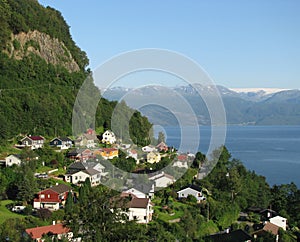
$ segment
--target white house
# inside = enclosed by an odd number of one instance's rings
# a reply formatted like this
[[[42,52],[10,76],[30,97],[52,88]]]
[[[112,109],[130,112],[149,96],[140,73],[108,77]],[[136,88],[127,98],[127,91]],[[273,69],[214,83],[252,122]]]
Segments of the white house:
[[[43,138],[45,137],[39,136],[33,136],[29,135],[29,136],[24,137],[21,141],[23,147],[31,147],[32,151],[34,149],[42,148],[44,144],[45,139]]]
[[[150,145],[148,146],[146,146],[142,147],[142,151],[144,152],[148,152],[146,153],[156,151],[156,148],[154,146]]]
[[[187,161],[175,161],[172,166],[175,167],[188,169],[188,165]]]
[[[149,152],[147,155],[147,162],[151,164],[152,164],[160,162],[161,158],[161,157],[160,153],[156,152]]]
[[[114,144],[116,141],[116,137],[114,133],[112,131],[108,130],[104,132],[102,136],[102,143],[110,144]]]
[[[136,150],[132,149],[133,150],[127,150],[127,154],[128,154],[126,158],[131,157],[135,159],[138,165],[139,161],[138,158],[138,154]]]
[[[161,188],[166,187],[172,184],[176,181],[174,177],[170,175],[166,174],[163,172],[159,173],[161,174],[151,175],[148,179],[154,181],[155,187],[156,188]]]
[[[130,202],[130,204],[129,209],[127,213],[129,217],[129,220],[136,220],[138,224],[139,223],[147,223],[151,221],[152,220],[153,208],[153,204],[152,204],[150,199],[148,198],[133,198]]]
[[[89,169],[83,170],[82,170],[72,174],[67,174],[65,178],[66,180],[67,181],[73,184],[77,184],[80,183],[85,182],[86,178],[89,178],[92,186],[95,186],[100,184],[101,174],[100,172],[92,168]]]
[[[187,198],[189,194],[190,195],[194,196],[197,200],[199,202],[206,200],[206,197],[203,195],[202,190],[202,189],[197,186],[193,185],[191,185],[189,186],[184,188],[177,192],[178,196],[179,199],[183,198]]]
[[[138,223],[149,223],[152,219],[153,212],[153,208],[154,204],[151,202],[150,198],[138,198],[134,195],[126,193],[123,192],[120,197],[116,197],[111,201],[112,209],[113,211],[113,208],[128,208],[126,209],[128,210],[123,212],[127,215],[129,221],[134,220]]]
[[[22,162],[19,155],[14,154],[7,156],[5,159],[5,163],[6,167],[9,166],[15,165],[20,166],[21,162]]]
[[[269,219],[270,223],[277,225],[279,227],[280,227],[284,230],[286,230],[287,224],[287,219],[283,217],[279,216],[275,216],[275,217]]]

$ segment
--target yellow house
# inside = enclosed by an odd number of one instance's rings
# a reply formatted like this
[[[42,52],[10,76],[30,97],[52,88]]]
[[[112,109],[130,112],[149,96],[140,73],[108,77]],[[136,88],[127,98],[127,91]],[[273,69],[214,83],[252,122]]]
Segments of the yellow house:
[[[147,162],[152,164],[155,163],[159,162],[161,159],[161,155],[157,152],[151,152],[147,154]]]
[[[118,149],[114,148],[102,148],[100,149],[99,149],[95,151],[94,152],[95,155],[100,155],[105,159],[113,159],[114,157],[118,157],[119,153],[118,151],[119,151]]]

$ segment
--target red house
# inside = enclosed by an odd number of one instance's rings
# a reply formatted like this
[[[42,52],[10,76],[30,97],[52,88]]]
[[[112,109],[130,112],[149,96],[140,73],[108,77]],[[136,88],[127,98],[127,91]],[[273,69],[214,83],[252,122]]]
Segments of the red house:
[[[50,210],[58,210],[62,204],[63,206],[67,196],[68,192],[71,191],[71,187],[68,186],[63,184],[60,184],[55,186],[39,192],[37,198],[35,198],[33,204],[33,208],[39,209],[44,208],[46,208]]]

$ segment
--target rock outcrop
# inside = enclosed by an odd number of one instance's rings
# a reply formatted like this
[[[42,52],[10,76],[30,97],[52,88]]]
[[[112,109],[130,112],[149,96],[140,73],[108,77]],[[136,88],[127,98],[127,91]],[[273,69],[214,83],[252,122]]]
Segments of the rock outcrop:
[[[16,35],[11,36],[10,48],[6,50],[6,51],[11,58],[14,58],[19,60],[31,53],[38,55],[42,58],[48,63],[55,65],[60,65],[66,68],[70,72],[76,72],[80,70],[78,65],[67,48],[64,43],[55,38],[53,38],[46,34],[35,30],[27,33],[22,32]]]

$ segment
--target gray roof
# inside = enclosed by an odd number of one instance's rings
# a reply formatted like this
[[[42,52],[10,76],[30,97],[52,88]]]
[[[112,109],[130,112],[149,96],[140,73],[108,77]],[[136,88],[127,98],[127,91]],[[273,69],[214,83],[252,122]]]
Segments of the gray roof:
[[[88,169],[82,171],[87,174],[92,176],[98,174],[100,174],[100,172],[92,168]]]
[[[50,188],[50,189],[60,194],[66,192],[70,191],[72,189],[71,187],[64,184],[59,184],[57,185]]]

